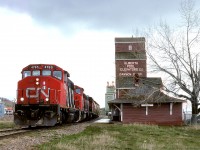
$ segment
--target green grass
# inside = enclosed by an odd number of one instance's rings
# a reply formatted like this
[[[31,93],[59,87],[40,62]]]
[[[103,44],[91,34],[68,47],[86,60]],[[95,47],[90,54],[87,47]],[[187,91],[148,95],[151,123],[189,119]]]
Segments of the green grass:
[[[169,150],[191,150],[200,148],[200,126],[182,127],[165,127],[149,125],[131,124],[127,125],[111,124],[94,124],[86,128],[87,129],[82,132],[78,134],[65,136],[61,138],[57,139],[56,138],[50,142],[39,146],[34,148],[49,150],[62,150],[60,149],[69,150],[111,150],[115,149],[122,150],[164,150],[162,149]]]
[[[11,128],[12,128],[16,127],[13,121],[0,121],[0,129]]]

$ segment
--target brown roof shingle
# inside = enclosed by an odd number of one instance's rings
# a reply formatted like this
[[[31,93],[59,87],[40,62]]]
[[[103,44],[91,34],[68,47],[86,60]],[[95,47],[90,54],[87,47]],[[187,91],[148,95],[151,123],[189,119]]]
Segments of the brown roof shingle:
[[[185,100],[184,100],[172,97],[169,96],[160,91],[157,91],[153,93],[152,94],[147,96],[143,95],[139,95],[134,97],[132,97],[125,99],[117,99],[109,101],[108,104],[115,104],[126,103],[139,104],[143,104],[148,103],[146,104],[157,103],[172,103],[170,102],[178,103],[182,103],[187,101]]]

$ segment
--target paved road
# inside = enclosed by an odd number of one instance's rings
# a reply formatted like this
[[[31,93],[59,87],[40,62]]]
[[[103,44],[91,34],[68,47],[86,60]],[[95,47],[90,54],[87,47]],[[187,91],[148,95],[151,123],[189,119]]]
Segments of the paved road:
[[[107,117],[109,116],[103,116],[102,118],[94,122],[95,123],[111,123],[111,120]]]

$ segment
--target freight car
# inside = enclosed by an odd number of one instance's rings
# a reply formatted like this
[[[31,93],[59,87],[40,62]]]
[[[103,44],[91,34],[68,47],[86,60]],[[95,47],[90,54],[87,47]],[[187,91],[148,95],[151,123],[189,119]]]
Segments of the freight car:
[[[22,126],[53,126],[57,124],[76,122],[92,119],[99,116],[99,104],[91,97],[85,94],[83,88],[74,84],[69,78],[70,74],[66,71],[59,67],[55,65],[47,64],[32,64],[22,69],[22,80],[18,81],[17,94],[17,101],[15,105],[14,120],[15,124]]]

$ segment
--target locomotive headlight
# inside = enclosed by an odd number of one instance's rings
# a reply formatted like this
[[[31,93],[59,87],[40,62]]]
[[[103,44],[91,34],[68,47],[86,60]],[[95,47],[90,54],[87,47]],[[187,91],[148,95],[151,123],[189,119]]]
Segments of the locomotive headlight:
[[[36,81],[39,81],[39,78],[36,78]]]
[[[20,101],[23,102],[24,100],[23,96],[22,98],[21,96]]]
[[[47,101],[49,101],[49,98],[44,99]]]
[[[39,85],[39,82],[36,82],[36,85]]]

